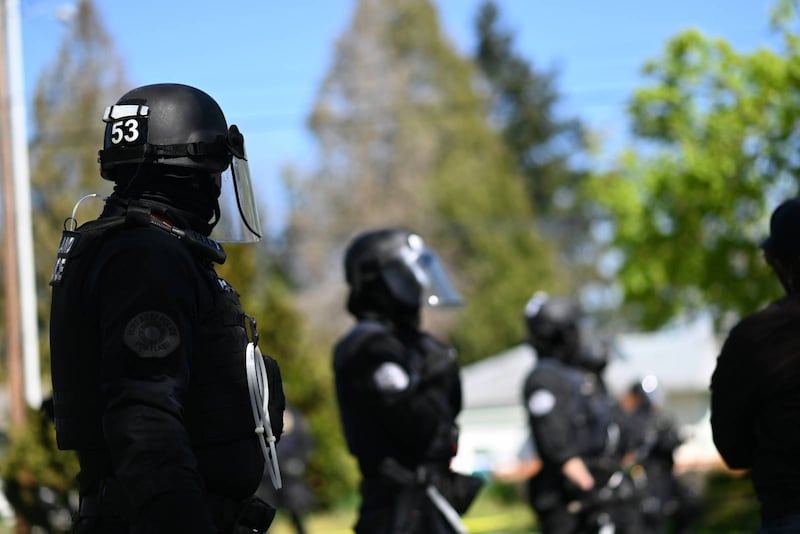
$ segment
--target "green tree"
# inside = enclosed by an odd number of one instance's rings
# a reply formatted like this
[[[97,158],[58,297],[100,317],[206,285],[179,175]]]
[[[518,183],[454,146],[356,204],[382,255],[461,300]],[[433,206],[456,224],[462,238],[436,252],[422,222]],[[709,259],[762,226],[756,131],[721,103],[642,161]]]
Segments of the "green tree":
[[[800,82],[800,37],[791,29],[797,22],[792,3],[786,3],[774,22],[782,43],[778,50],[759,49],[749,53],[736,52],[725,40],[709,38],[692,29],[669,40],[661,57],[643,67],[648,83],[635,93],[629,107],[636,143],[623,155],[616,171],[595,178],[588,189],[615,228],[612,247],[620,266],[616,275],[626,303],[645,327],[657,327],[677,314],[699,310],[711,310],[717,318],[750,312],[781,291],[765,265],[757,245],[767,232],[769,212],[785,197],[796,194],[800,165],[797,155]]]
[[[104,127],[102,119],[104,108],[116,99],[127,84],[124,73],[124,63],[117,54],[91,0],[81,0],[75,16],[66,28],[56,57],[37,82],[33,102],[34,136],[30,146],[34,243],[36,261],[39,321],[44,373],[49,375],[49,346],[48,342],[50,289],[49,282],[59,241],[65,222],[79,198],[91,192],[106,196],[111,190],[111,184],[100,178],[96,154],[102,143]],[[83,204],[76,214],[81,223],[98,215],[102,204],[95,199]]]
[[[556,244],[568,270],[562,274],[570,291],[578,291],[587,283],[596,279],[593,253],[596,249],[589,232],[591,217],[581,196],[582,187],[589,173],[582,167],[589,159],[590,152],[587,130],[579,119],[560,118],[557,107],[562,97],[557,88],[557,72],[537,70],[528,59],[514,50],[515,34],[501,24],[501,13],[494,0],[485,0],[480,6],[476,20],[477,43],[474,55],[476,63],[486,82],[489,98],[489,121],[501,132],[503,140],[513,156],[519,173],[524,177],[528,194],[536,219],[546,235]]]
[[[102,139],[102,108],[124,83],[122,66],[90,0],[82,0],[72,21],[64,34],[57,57],[36,84],[34,100],[34,137],[30,146],[34,245],[41,355],[45,374],[49,376],[49,281],[62,228],[77,199],[89,192],[109,190],[109,186],[100,180],[97,170],[97,145],[85,139]],[[5,486],[10,489],[22,527],[41,522],[42,509],[35,506],[36,492],[41,485],[50,488],[63,500],[74,483],[77,463],[73,453],[57,451],[51,424],[34,410],[28,417],[26,428],[10,428],[11,441],[3,462],[3,478]],[[80,217],[86,217],[86,211],[80,211]]]
[[[588,152],[588,142],[584,127],[578,119],[561,119],[555,110],[562,98],[556,87],[557,73],[552,71],[540,71],[534,68],[528,59],[514,51],[514,33],[501,26],[499,9],[494,1],[487,0],[481,5],[476,22],[478,41],[475,54],[476,63],[489,84],[492,122],[500,127],[506,144],[514,155],[518,168],[525,177],[531,202],[539,216],[551,216],[572,211],[578,187],[587,173],[575,170],[576,160]]]
[[[349,30],[339,39],[335,61],[322,86],[309,124],[320,145],[319,171],[299,182],[291,229],[295,250],[304,257],[308,275],[301,283],[306,295],[333,295],[337,300],[316,298],[318,324],[342,326],[344,294],[341,258],[344,242],[359,231],[377,226],[392,225],[408,227],[420,233],[442,254],[468,304],[460,315],[447,317],[433,328],[451,333],[465,361],[477,360],[522,340],[521,308],[534,289],[554,287],[555,260],[551,247],[541,236],[534,223],[523,180],[515,168],[513,157],[486,121],[486,102],[474,88],[478,77],[472,63],[457,54],[442,35],[436,11],[428,0],[359,1]]]
[[[298,408],[308,419],[317,446],[312,456],[306,477],[322,507],[336,505],[355,485],[356,467],[347,454],[344,442],[338,427],[338,416],[335,403],[330,402],[335,396],[330,365],[319,363],[320,348],[313,345],[299,313],[292,305],[288,285],[275,252],[279,248],[270,243],[258,245],[226,245],[227,261],[217,269],[218,273],[239,291],[243,309],[257,321],[260,350],[278,360],[287,402]],[[278,453],[280,457],[281,447],[278,443]]]

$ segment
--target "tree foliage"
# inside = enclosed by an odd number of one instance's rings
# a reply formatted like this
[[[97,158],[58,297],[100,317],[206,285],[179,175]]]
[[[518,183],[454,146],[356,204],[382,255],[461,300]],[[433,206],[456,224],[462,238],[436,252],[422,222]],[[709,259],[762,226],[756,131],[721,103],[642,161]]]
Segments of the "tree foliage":
[[[634,94],[629,107],[636,143],[624,154],[616,171],[595,178],[588,191],[612,222],[615,232],[612,244],[621,264],[616,276],[627,303],[643,326],[656,327],[678,314],[700,309],[712,311],[718,319],[727,313],[748,313],[779,293],[779,287],[763,262],[757,245],[768,231],[768,215],[781,199],[796,194],[800,163],[797,155],[800,83],[800,41],[791,28],[797,21],[791,8],[777,19],[782,45],[778,51],[763,48],[747,53],[736,52],[726,41],[708,37],[693,29],[670,39],[661,57],[643,67],[647,83]]]
[[[301,283],[308,295],[335,294],[339,300],[322,307],[323,299],[314,297],[318,324],[341,325],[344,296],[341,255],[346,240],[362,230],[379,226],[403,226],[417,231],[439,251],[468,303],[460,315],[449,316],[437,328],[450,333],[466,362],[484,357],[522,340],[521,310],[532,290],[554,286],[555,259],[550,245],[542,238],[533,221],[524,181],[515,168],[514,160],[497,133],[486,122],[486,101],[476,87],[478,77],[472,63],[456,53],[441,33],[435,9],[428,0],[359,1],[349,30],[340,38],[333,65],[320,90],[309,124],[321,148],[319,170],[299,183],[292,223],[294,243],[310,271]]]
[[[514,158],[518,172],[524,177],[528,196],[538,225],[556,246],[566,269],[560,273],[567,291],[579,293],[597,278],[595,266],[596,247],[590,232],[592,214],[582,195],[582,188],[588,176],[585,166],[590,154],[587,130],[579,119],[559,117],[558,106],[561,99],[557,86],[557,72],[536,69],[528,58],[521,56],[514,48],[515,34],[502,23],[499,9],[493,0],[485,0],[480,7],[476,21],[477,44],[475,54],[475,61],[488,86],[489,106],[489,122],[498,129],[506,146]]]
[[[355,485],[356,467],[347,455],[343,439],[339,431],[336,407],[331,401],[335,396],[330,365],[315,356],[321,352],[312,343],[298,311],[292,306],[287,284],[268,246],[256,247],[249,245],[227,245],[228,260],[217,272],[239,291],[243,309],[257,321],[260,350],[278,360],[287,402],[295,406],[308,419],[315,442],[323,445],[314,449],[306,475],[320,506],[337,504]],[[281,454],[280,441],[277,454]]]
[[[104,126],[102,119],[104,108],[117,98],[126,84],[123,63],[116,53],[91,0],[81,0],[74,18],[66,30],[56,57],[37,82],[33,102],[34,136],[30,146],[34,248],[36,261],[39,321],[44,371],[49,372],[49,282],[62,229],[78,199],[89,193],[109,194],[111,185],[99,177],[97,151],[102,145]],[[80,222],[96,217],[102,204],[94,199],[84,203],[76,214]]]
[[[501,25],[500,12],[495,2],[487,0],[481,5],[476,22],[478,41],[475,54],[476,62],[489,84],[492,122],[499,125],[505,142],[514,156],[518,168],[525,177],[531,202],[538,216],[552,216],[572,210],[578,187],[585,177],[585,173],[575,170],[574,159],[588,150],[585,128],[578,119],[561,119],[556,111],[561,97],[556,86],[557,73],[552,71],[540,71],[534,68],[529,59],[518,54],[514,49],[514,34]]]
[[[97,140],[101,140],[103,133],[101,118],[103,107],[124,83],[122,66],[90,0],[81,0],[75,17],[64,36],[56,58],[37,83],[34,98],[34,137],[30,146],[31,162],[31,184],[38,315],[42,361],[45,374],[49,376],[49,315],[50,293],[49,282],[64,221],[70,214],[77,199],[90,192],[109,190],[109,185],[101,183],[97,170]],[[30,524],[40,521],[41,508],[36,506],[36,491],[46,486],[63,500],[75,481],[77,462],[72,452],[56,451],[52,426],[35,411],[27,419],[27,427],[12,429],[10,446],[3,464],[3,482],[15,491],[17,513]],[[90,218],[85,207],[78,216]]]

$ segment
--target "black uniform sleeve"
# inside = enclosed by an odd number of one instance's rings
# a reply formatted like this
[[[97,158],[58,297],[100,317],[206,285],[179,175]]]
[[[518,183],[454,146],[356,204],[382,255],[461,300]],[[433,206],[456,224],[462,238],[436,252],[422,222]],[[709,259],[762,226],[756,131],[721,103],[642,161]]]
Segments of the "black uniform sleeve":
[[[427,362],[436,370],[427,375],[424,369],[416,370],[411,368],[407,350],[400,341],[388,334],[372,336],[363,346],[362,353],[358,359],[358,367],[354,370],[358,377],[357,382],[362,385],[362,393],[367,401],[374,403],[385,424],[415,457],[444,456],[452,455],[450,436],[442,435],[452,430],[452,424],[460,407],[460,384],[456,362]],[[395,390],[379,387],[374,377],[385,364],[395,365],[409,378],[406,386]]]
[[[731,469],[746,469],[752,466],[755,443],[754,423],[755,415],[754,385],[757,375],[754,371],[751,343],[744,327],[741,323],[731,331],[721,350],[711,380],[711,426],[714,443],[722,457]]]
[[[574,457],[579,457],[580,453],[573,425],[575,410],[573,397],[563,379],[555,373],[542,370],[535,371],[527,381],[524,393],[526,406],[533,435],[540,455],[548,463],[559,465]]]
[[[107,253],[95,278],[94,292],[98,303],[102,344],[102,381],[106,402],[103,420],[104,434],[118,478],[130,498],[137,522],[157,532],[213,532],[214,528],[203,501],[203,487],[183,418],[183,397],[188,387],[193,319],[197,312],[198,278],[194,260],[180,242],[168,235],[146,230],[133,231]]]

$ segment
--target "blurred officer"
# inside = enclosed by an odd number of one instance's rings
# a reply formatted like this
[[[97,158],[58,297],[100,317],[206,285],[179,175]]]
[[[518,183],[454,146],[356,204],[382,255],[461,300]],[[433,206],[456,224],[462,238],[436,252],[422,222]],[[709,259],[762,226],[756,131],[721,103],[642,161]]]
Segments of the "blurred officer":
[[[350,451],[357,458],[362,476],[360,513],[355,529],[358,534],[443,534],[464,531],[458,515],[465,512],[478,490],[480,479],[451,473],[449,465],[457,450],[458,430],[455,421],[461,409],[461,385],[455,350],[420,329],[420,307],[458,305],[462,301],[453,289],[434,252],[426,246],[420,236],[405,230],[389,228],[366,232],[356,237],[349,245],[344,260],[346,279],[350,289],[347,307],[358,323],[337,344],[334,351],[334,369],[341,420]]]
[[[238,293],[215,273],[214,264],[224,263],[227,254],[213,236],[223,240],[258,241],[260,229],[251,189],[243,138],[235,125],[229,128],[218,104],[205,92],[180,84],[153,84],[133,89],[104,111],[105,139],[99,158],[101,176],[115,184],[99,218],[78,226],[74,214],[67,220],[52,279],[51,350],[55,421],[59,448],[77,450],[81,468],[78,479],[81,503],[74,531],[81,533],[197,533],[265,532],[276,511],[254,495],[266,471],[280,485],[273,444],[281,432],[284,399],[277,363],[259,352],[254,320],[243,313]]]
[[[287,512],[294,527],[296,534],[306,534],[306,529],[304,523],[304,516],[310,512],[315,503],[315,496],[312,489],[306,479],[306,469],[311,456],[315,448],[315,442],[308,423],[299,410],[287,402],[284,418],[283,432],[279,449],[279,465],[281,472],[282,486],[280,490],[275,493],[275,501],[278,506],[279,510]]]
[[[529,481],[529,498],[544,533],[593,532],[605,525],[611,527],[618,519],[616,501],[626,492],[633,492],[628,483],[621,478],[619,428],[613,420],[613,400],[608,396],[600,379],[603,357],[584,354],[589,348],[587,333],[582,324],[582,312],[574,298],[552,297],[540,292],[531,297],[525,310],[529,341],[537,353],[537,363],[525,381],[523,393],[530,426],[542,463],[542,470]],[[635,533],[634,517],[626,525],[616,524],[617,533],[629,528]]]
[[[663,533],[669,524],[669,531],[677,533],[687,532],[698,508],[699,500],[692,490],[677,477],[674,471],[674,452],[684,442],[674,421],[661,408],[661,393],[656,376],[649,375],[632,384],[622,397],[620,404],[626,416],[625,427],[625,450],[629,451],[623,463],[638,474],[637,478],[643,490],[642,507],[644,523],[643,532]]]
[[[800,198],[793,198],[780,204],[771,216],[769,236],[761,245],[766,260],[785,289],[786,294],[763,309],[744,318],[730,331],[718,357],[716,367],[711,380],[711,424],[715,445],[730,469],[748,469],[761,506],[762,532],[800,532],[800,396],[800,265]]]

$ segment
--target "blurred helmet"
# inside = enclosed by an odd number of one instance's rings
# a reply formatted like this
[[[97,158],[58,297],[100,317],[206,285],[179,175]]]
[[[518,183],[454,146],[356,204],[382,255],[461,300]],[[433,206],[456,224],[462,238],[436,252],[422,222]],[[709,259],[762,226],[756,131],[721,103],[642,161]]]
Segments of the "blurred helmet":
[[[645,376],[639,380],[635,381],[629,388],[629,392],[639,398],[643,408],[648,409],[653,406],[657,406],[662,405],[664,393],[658,379],[655,375],[650,374]]]
[[[767,262],[772,268],[786,291],[790,294],[800,291],[800,241],[797,237],[800,230],[800,198],[791,198],[781,203],[773,212],[770,219],[770,229],[769,236],[761,242],[760,246],[764,251]]]
[[[253,193],[243,136],[236,125],[228,126],[221,108],[213,98],[199,89],[181,84],[164,83],[143,86],[127,92],[113,105],[106,108],[103,119],[106,124],[103,147],[98,156],[102,178],[114,181],[127,180],[133,183],[140,172],[168,176],[172,179],[207,177],[213,180],[217,196],[223,195],[220,202],[235,209],[226,208],[221,215],[218,203],[215,215],[219,219],[227,214],[230,221],[220,220],[215,238],[221,241],[257,241],[261,236],[260,222]]]
[[[770,232],[768,237],[761,242],[760,247],[775,256],[782,257],[800,253],[800,240],[798,236],[800,232],[800,198],[791,198],[781,203],[773,212],[770,219]]]
[[[427,247],[419,235],[404,229],[388,228],[364,232],[356,237],[347,248],[344,261],[346,280],[351,290],[347,308],[357,316],[366,310],[391,315],[404,312],[413,312],[423,305],[432,307],[455,306],[462,304],[462,299],[453,287],[435,252]]]
[[[540,357],[555,357],[565,362],[570,363],[576,362],[579,356],[581,347],[581,338],[579,328],[579,323],[583,316],[577,300],[568,297],[550,296],[543,292],[536,292],[527,303],[524,312],[529,342]]]

